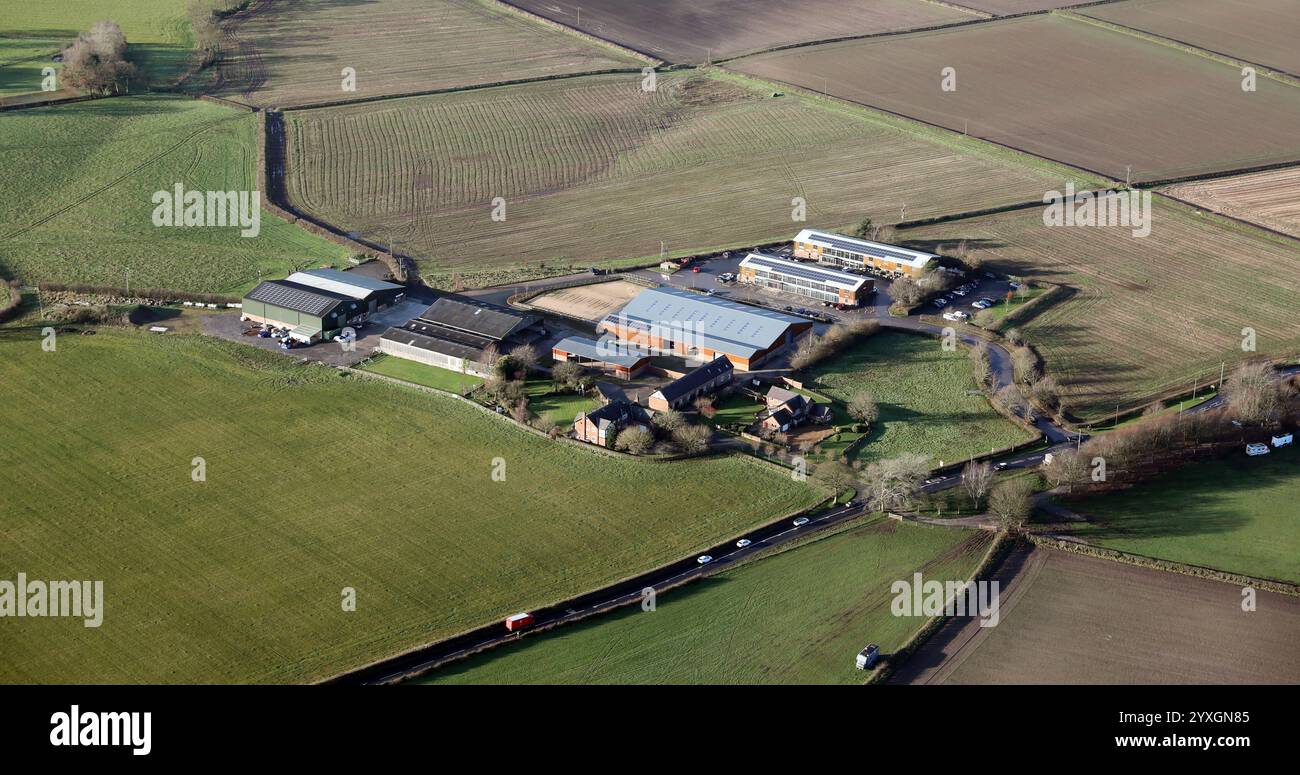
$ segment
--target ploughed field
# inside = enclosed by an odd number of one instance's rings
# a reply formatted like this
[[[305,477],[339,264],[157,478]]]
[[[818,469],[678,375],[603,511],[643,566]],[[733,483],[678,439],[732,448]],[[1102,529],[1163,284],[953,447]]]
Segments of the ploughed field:
[[[254,286],[260,276],[282,276],[296,268],[325,265],[346,266],[347,250],[262,211],[257,235],[241,236],[241,226],[155,226],[153,196],[160,191],[173,193],[179,183],[185,191],[251,192],[257,189],[256,116],[199,100],[153,95],[120,97],[73,104],[0,113],[0,277],[18,277],[28,283],[48,281],[237,294]]]
[[[1300,238],[1300,166],[1234,176],[1175,184],[1162,189],[1169,194],[1226,215],[1260,224],[1269,228]]]
[[[1048,14],[869,40],[840,42],[757,55],[728,63],[728,68],[877,107],[1105,174],[1117,180],[1151,181],[1300,160],[1300,87],[1261,77],[1254,92],[1243,91],[1240,69],[1206,57],[1105,28],[1091,21]],[[955,79],[945,91],[944,68],[953,68]],[[1224,127],[1243,127],[1225,143]]]
[[[973,619],[959,619],[946,624],[893,677],[896,682],[974,684],[1300,684],[1300,652],[1294,645],[1300,634],[1300,598],[1258,590],[1255,611],[1244,611],[1242,590],[1239,586],[1054,550],[1018,549],[993,576],[1000,582],[1000,621],[996,626],[980,629]]]
[[[886,655],[903,645],[926,621],[922,616],[894,616],[892,584],[921,572],[926,580],[964,581],[971,575],[990,543],[988,533],[878,520],[703,578],[681,589],[659,592],[653,612],[636,605],[520,641],[447,666],[422,681],[434,684],[508,684],[531,683],[609,684],[854,684],[866,678],[853,664],[857,651],[875,642]]]
[[[223,24],[227,50],[212,92],[250,104],[282,106],[425,91],[571,73],[643,66],[645,62],[615,49],[533,19],[491,0],[374,0],[364,3],[341,3],[331,0],[284,3],[262,1]],[[346,66],[355,69],[355,91],[343,91],[343,70]]]
[[[790,44],[850,36],[918,28],[971,20],[977,16],[924,0],[877,0],[867,3],[844,0],[805,0],[795,4],[780,0],[672,0],[668,2],[628,2],[624,0],[514,0],[513,4],[554,21],[673,63],[700,63]]]
[[[287,113],[288,192],[295,205],[319,218],[416,257],[425,278],[446,286],[455,272],[470,284],[487,284],[521,276],[554,274],[598,264],[654,263],[662,250],[673,256],[788,239],[804,225],[847,226],[869,216],[880,222],[895,222],[905,206],[907,218],[921,218],[1034,200],[1069,176],[1062,168],[853,106],[812,98],[773,95],[772,88],[730,74],[710,73],[660,73],[651,85],[640,74],[606,75]]]
[[[1133,236],[1133,227],[1045,226],[1041,208],[958,221],[903,231],[908,243],[929,246],[967,240],[971,252],[999,271],[1074,288],[1074,296],[1048,306],[1017,326],[1045,359],[1047,371],[1063,385],[1066,404],[1075,414],[1091,420],[1102,419],[1120,408],[1137,407],[1170,392],[1218,381],[1222,362],[1229,370],[1244,357],[1242,328],[1253,328],[1257,353],[1278,355],[1300,349],[1300,322],[1293,312],[1300,293],[1300,242],[1204,214],[1157,195],[1152,199],[1151,231],[1148,237]]]
[[[1079,9],[1079,13],[1181,42],[1300,76],[1300,9],[1293,0],[1128,0]]]
[[[617,459],[540,437],[460,401],[310,365],[238,344],[188,336],[123,333],[59,334],[56,352],[42,351],[38,330],[0,329],[0,378],[6,397],[0,415],[0,534],[5,577],[104,581],[103,625],[86,629],[79,620],[46,618],[0,628],[0,682],[291,682],[317,680],[532,607],[551,603],[654,567],[818,502],[825,493],[750,458],[726,457],[659,464]],[[342,610],[344,589],[356,591],[356,611]],[[204,459],[204,481],[193,481],[195,457]],[[504,481],[491,478],[498,458],[504,461]]]

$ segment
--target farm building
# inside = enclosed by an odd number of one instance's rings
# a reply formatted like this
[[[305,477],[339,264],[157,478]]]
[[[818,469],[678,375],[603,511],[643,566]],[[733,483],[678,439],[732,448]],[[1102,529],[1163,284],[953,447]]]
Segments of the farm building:
[[[739,281],[761,287],[845,306],[856,306],[874,292],[874,280],[834,269],[789,260],[761,253],[750,253],[739,264],[738,275]]]
[[[488,349],[494,347],[500,355],[508,354],[513,348],[532,341],[545,333],[538,316],[522,314],[507,308],[456,295],[447,295],[439,298],[421,314],[402,326],[389,328],[383,335],[377,348],[380,352],[458,372],[490,377],[489,371],[477,363]]]
[[[572,361],[597,368],[604,372],[622,379],[631,379],[643,372],[649,363],[652,353],[636,344],[620,343],[611,339],[605,339],[598,341],[587,338],[573,336],[561,340],[552,346],[552,358],[558,362]]]
[[[574,427],[575,436],[581,441],[607,447],[619,431],[632,425],[645,425],[649,420],[643,408],[636,404],[624,401],[613,401],[592,411],[580,414],[575,418]]]
[[[812,259],[825,264],[863,271],[870,269],[890,275],[916,277],[935,259],[937,255],[886,244],[863,240],[829,232],[804,229],[794,238],[794,255],[807,259]]]
[[[710,361],[724,354],[736,369],[747,370],[756,367],[770,354],[794,342],[798,336],[812,327],[812,321],[782,313],[668,287],[659,287],[642,291],[619,312],[608,315],[597,328],[614,336],[620,344],[640,346],[656,354],[662,353]]]
[[[649,398],[647,403],[650,408],[657,411],[666,411],[670,409],[680,409],[690,405],[697,397],[711,393],[731,382],[734,374],[734,365],[725,355],[719,355],[714,360],[691,371],[656,391]]]
[[[405,288],[401,285],[380,280],[356,273],[345,272],[329,268],[320,268],[296,272],[290,275],[287,279],[292,282],[322,290],[344,295],[366,303],[368,315],[402,301],[405,297]]]
[[[348,324],[363,319],[367,312],[365,303],[346,295],[285,280],[273,280],[260,283],[242,299],[241,319],[288,329],[294,339],[304,342],[328,341],[334,337]]]

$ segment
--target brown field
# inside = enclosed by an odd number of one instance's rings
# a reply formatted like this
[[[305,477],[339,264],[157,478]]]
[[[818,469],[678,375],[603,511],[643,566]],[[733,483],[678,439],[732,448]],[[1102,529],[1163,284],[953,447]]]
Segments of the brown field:
[[[1218,212],[1265,226],[1300,238],[1300,166],[1211,180],[1187,182],[1166,187],[1162,190],[1172,195]]]
[[[443,0],[434,4],[420,0],[369,0],[363,3],[341,3],[336,0],[308,0],[291,4],[260,0],[248,16],[240,15],[225,25],[226,45],[230,53],[211,92],[254,105],[288,105],[415,92],[613,68],[642,66],[642,62],[606,46],[548,26],[488,0]],[[356,92],[341,91],[343,67],[356,69]]]
[[[952,0],[955,4],[997,15],[1006,15],[1070,7],[1091,0]]]
[[[895,223],[905,205],[908,218],[922,218],[1041,199],[1043,190],[1061,185],[1066,169],[837,101],[792,95],[772,97],[772,87],[712,69],[702,73],[660,73],[654,92],[642,91],[640,74],[595,76],[287,113],[288,163],[287,190],[295,205],[319,218],[414,256],[428,281],[449,284],[453,271],[468,285],[506,281],[505,269],[531,277],[602,266],[654,263],[663,245],[671,256],[730,249],[790,238],[804,225],[845,228],[868,216],[880,223]],[[806,200],[806,223],[792,220],[795,197]],[[492,220],[494,198],[506,199],[505,221]]]
[[[540,309],[596,322],[626,305],[632,298],[645,289],[645,286],[623,280],[613,281],[552,291],[536,297],[529,301],[530,306]]]
[[[1241,588],[1232,585],[1053,550],[1035,549],[1015,551],[995,576],[1002,585],[1000,620],[996,627],[981,628],[971,620],[951,620],[896,673],[893,680],[900,683],[1001,684],[1300,684],[1300,650],[1294,647],[1300,635],[1300,599],[1259,590],[1255,612],[1243,612]]]
[[[1080,9],[1081,14],[1133,28],[1250,62],[1260,64],[1292,74],[1300,74],[1300,9],[1294,0],[1129,0],[1122,2]]]
[[[675,0],[633,3],[622,0],[513,0],[513,4],[555,21],[670,62],[700,63],[795,43],[932,26],[971,20],[975,15],[922,0],[877,0],[867,3],[844,0],[804,0],[796,4],[777,0]]]
[[[963,238],[986,263],[1013,274],[1071,287],[1075,294],[1018,326],[1044,357],[1048,371],[1062,383],[1070,410],[1086,419],[1098,419],[1121,407],[1140,406],[1171,390],[1191,389],[1195,380],[1218,379],[1220,364],[1241,359],[1241,329],[1255,328],[1260,353],[1279,354],[1300,349],[1300,321],[1293,312],[1300,293],[1300,242],[1209,216],[1161,197],[1153,197],[1152,232],[1143,239],[1125,227],[1045,227],[1041,208],[900,231],[901,238],[924,245],[952,244]]]
[[[833,94],[844,99],[875,106],[1105,174],[1122,181],[1131,166],[1133,181],[1150,181],[1300,159],[1300,88],[1260,77],[1257,92],[1242,92],[1240,70],[1205,57],[1102,28],[1095,23],[1052,15],[1037,15],[971,26],[859,41],[841,42],[758,55],[727,64],[730,69]],[[941,73],[946,66],[956,69],[956,91],[941,90]],[[1224,126],[1249,127],[1225,143]]]

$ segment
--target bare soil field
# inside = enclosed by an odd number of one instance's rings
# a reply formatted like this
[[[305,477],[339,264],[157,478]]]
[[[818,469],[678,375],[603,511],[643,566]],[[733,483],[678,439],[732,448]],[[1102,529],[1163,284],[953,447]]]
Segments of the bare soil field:
[[[612,68],[642,66],[643,62],[617,50],[542,23],[488,0],[443,0],[434,4],[420,0],[369,0],[363,3],[311,0],[289,4],[259,0],[248,12],[233,17],[223,26],[228,53],[211,92],[249,104],[285,106],[351,98],[398,94]],[[355,91],[342,91],[344,67],[355,68]]]
[[[1224,214],[1259,224],[1300,238],[1300,167],[1288,168],[1210,180],[1187,182],[1166,187],[1162,190],[1172,195]]]
[[[1124,180],[1130,166],[1132,181],[1153,181],[1300,159],[1300,88],[1261,77],[1254,92],[1242,91],[1240,70],[1209,58],[1106,29],[1092,22],[1051,15],[1035,15],[977,25],[858,41],[849,41],[756,55],[728,63],[727,68],[871,105]],[[950,66],[955,72],[955,90],[944,91],[942,72]],[[1224,143],[1223,126],[1250,127]]]
[[[596,322],[626,305],[631,299],[645,289],[645,286],[623,280],[614,281],[557,290],[540,295],[529,301],[530,305],[540,309]]]
[[[997,15],[1007,15],[1064,8],[1089,2],[1092,0],[951,0],[957,5]]]
[[[1152,201],[1151,232],[1146,238],[1134,236],[1131,227],[1044,226],[1042,208],[900,231],[899,237],[923,247],[968,240],[971,251],[999,271],[1074,288],[1074,296],[1048,307],[1018,327],[1044,357],[1048,371],[1062,383],[1070,411],[1087,419],[1099,419],[1122,407],[1138,407],[1173,389],[1191,389],[1194,381],[1217,380],[1222,361],[1231,366],[1246,354],[1241,351],[1242,328],[1255,328],[1259,353],[1280,354],[1300,348],[1300,323],[1294,314],[1295,299],[1300,298],[1300,242],[1198,212],[1157,195]]]
[[[1300,598],[1258,591],[1255,611],[1243,611],[1240,587],[1055,550],[1025,549],[1014,551],[995,576],[1001,585],[1000,623],[982,630],[975,619],[951,620],[896,673],[892,680],[901,683],[1001,684],[1300,684],[1300,651],[1293,646],[1300,635]]]
[[[1260,64],[1295,75],[1300,74],[1300,9],[1294,0],[1129,0],[1080,9],[1081,14],[1133,28],[1250,62]]]
[[[623,0],[512,0],[512,4],[544,17],[669,62],[697,64],[784,45],[856,35],[921,28],[969,20],[977,16],[924,0],[877,0],[867,3],[844,0],[805,0],[795,4],[777,0],[673,0],[651,3],[634,3]]]
[[[654,91],[643,91],[641,73],[595,76],[286,113],[287,191],[294,205],[317,217],[415,257],[426,280],[450,284],[452,272],[468,285],[505,281],[499,270],[524,271],[527,278],[605,266],[655,262],[663,245],[671,256],[744,247],[790,237],[805,225],[843,229],[868,216],[880,223],[896,223],[904,206],[910,219],[1039,200],[1044,190],[1062,185],[1068,169],[834,100],[791,95],[773,96],[772,86],[712,69],[695,73],[659,73]],[[796,197],[805,201],[807,222],[795,221]],[[506,203],[493,219],[497,197]]]

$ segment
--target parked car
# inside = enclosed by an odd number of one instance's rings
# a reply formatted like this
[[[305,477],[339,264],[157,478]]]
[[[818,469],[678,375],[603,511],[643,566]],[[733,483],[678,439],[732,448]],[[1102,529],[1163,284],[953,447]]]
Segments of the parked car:
[[[1250,443],[1246,445],[1246,453],[1250,456],[1257,456],[1269,454],[1270,450],[1268,445],[1261,443]]]
[[[965,289],[961,288],[957,288],[952,291],[955,295],[962,297],[968,295],[969,291]]]
[[[702,269],[698,266],[692,266],[690,270],[694,273],[700,273]]]
[[[1021,287],[1021,283],[1013,281],[1008,283],[1010,288],[1014,289],[1018,289]]]
[[[1279,448],[1293,443],[1293,434],[1289,433],[1284,435],[1274,436],[1271,440],[1273,447]]]
[[[741,539],[736,542],[736,547],[744,549],[752,544],[752,542],[750,539]]]
[[[798,517],[793,522],[794,527],[800,527],[806,525],[810,521],[808,517]]]
[[[712,562],[713,560],[712,556],[708,555],[702,555],[697,558],[697,563],[701,565],[707,564]]]
[[[948,302],[944,299],[940,298],[936,298],[931,302],[933,306],[940,308],[947,306]]]
[[[992,306],[991,302],[981,299],[971,304],[972,307],[976,308],[981,310],[986,309]]]

